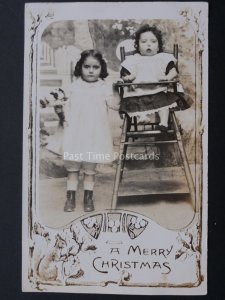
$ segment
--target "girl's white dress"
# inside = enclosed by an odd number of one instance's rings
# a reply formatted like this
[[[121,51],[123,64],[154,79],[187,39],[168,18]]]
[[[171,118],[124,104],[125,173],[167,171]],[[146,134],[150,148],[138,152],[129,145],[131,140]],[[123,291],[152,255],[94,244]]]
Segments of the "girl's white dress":
[[[113,140],[109,122],[108,108],[112,106],[113,98],[112,88],[107,85],[104,81],[100,79],[96,82],[91,83],[83,81],[80,77],[71,84],[68,94],[69,99],[65,107],[65,113],[66,125],[64,126],[63,147],[63,157],[65,160],[80,161],[84,161],[96,163],[107,163],[113,161]]]

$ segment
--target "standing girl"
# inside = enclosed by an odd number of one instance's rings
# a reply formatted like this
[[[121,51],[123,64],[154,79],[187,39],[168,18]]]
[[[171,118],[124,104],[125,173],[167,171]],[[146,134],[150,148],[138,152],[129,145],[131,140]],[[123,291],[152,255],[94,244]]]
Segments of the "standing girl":
[[[177,77],[178,73],[176,66],[176,59],[172,54],[164,53],[162,47],[162,36],[160,31],[154,26],[144,25],[136,32],[134,45],[136,49],[136,54],[127,57],[127,59],[122,62],[121,77],[126,82],[148,82],[169,81],[174,79]],[[167,131],[168,125],[169,109],[177,106],[177,101],[186,103],[186,108],[190,107],[192,100],[182,93],[184,92],[175,94],[168,91],[168,85],[158,84],[153,85],[147,85],[127,87],[124,90],[124,99],[126,99],[122,105],[121,110],[127,112],[130,117],[137,116],[137,123],[148,123],[150,115],[155,112],[158,112],[160,119],[158,129],[162,131]]]
[[[108,86],[104,80],[108,76],[107,69],[107,65],[100,52],[96,50],[87,50],[81,53],[81,56],[75,67],[74,75],[75,79],[67,92],[68,101],[63,103],[65,112],[64,132],[63,143],[63,157],[68,174],[67,179],[67,186],[66,201],[64,207],[64,212],[69,212],[75,210],[75,200],[78,183],[79,170],[83,167],[84,173],[84,211],[89,212],[94,210],[93,193],[97,163],[111,163],[113,160],[113,141],[109,123],[108,108],[115,109],[119,109],[119,103],[112,104],[120,99],[117,97],[116,101],[113,95],[112,88]],[[57,100],[56,104],[59,104]]]

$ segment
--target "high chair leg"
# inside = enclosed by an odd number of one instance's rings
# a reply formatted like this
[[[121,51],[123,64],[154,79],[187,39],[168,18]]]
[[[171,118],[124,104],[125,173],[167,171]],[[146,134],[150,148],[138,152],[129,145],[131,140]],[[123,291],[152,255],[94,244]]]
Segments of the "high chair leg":
[[[120,183],[122,181],[123,173],[126,159],[126,155],[128,146],[129,145],[125,144],[124,147],[122,155],[123,160],[122,158],[121,163],[120,179]],[[126,138],[125,141],[126,142],[124,143],[128,142],[128,138]]]
[[[127,120],[127,126],[125,135],[125,139],[124,143],[125,143],[122,154],[122,157],[125,158],[121,160],[121,164],[120,177],[120,182],[122,181],[123,173],[125,162],[126,159],[125,159],[127,151],[128,145],[126,144],[128,141],[127,134],[126,134],[130,129],[132,125],[131,118],[129,116],[125,116],[125,117]],[[124,125],[124,124],[123,122],[122,129]]]
[[[125,116],[123,124],[120,142],[119,157],[117,163],[116,173],[114,183],[113,194],[111,206],[111,209],[115,209],[117,205],[118,193],[121,175],[122,174],[121,171],[124,158],[123,159],[122,155],[124,152],[125,148],[126,136],[128,124],[128,118]]]
[[[184,168],[185,174],[187,181],[190,193],[191,198],[191,202],[193,207],[196,212],[199,212],[199,205],[196,200],[195,188],[190,169],[187,158],[185,150],[183,144],[180,131],[178,126],[176,117],[174,112],[171,112],[171,115],[173,123],[176,136],[177,140],[177,142],[181,157]]]
[[[134,128],[136,132],[138,130],[137,123],[137,117],[136,116],[132,117],[134,118]]]

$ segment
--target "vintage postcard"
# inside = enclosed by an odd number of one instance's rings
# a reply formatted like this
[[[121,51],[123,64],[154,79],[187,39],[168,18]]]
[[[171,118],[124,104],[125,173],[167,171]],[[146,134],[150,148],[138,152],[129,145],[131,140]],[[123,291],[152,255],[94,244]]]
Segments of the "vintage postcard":
[[[202,295],[207,293],[207,129],[208,97],[207,88],[208,66],[208,5],[204,2],[76,2],[72,3],[25,3],[24,102],[23,187],[23,277],[22,288],[24,292],[43,292],[164,295]]]

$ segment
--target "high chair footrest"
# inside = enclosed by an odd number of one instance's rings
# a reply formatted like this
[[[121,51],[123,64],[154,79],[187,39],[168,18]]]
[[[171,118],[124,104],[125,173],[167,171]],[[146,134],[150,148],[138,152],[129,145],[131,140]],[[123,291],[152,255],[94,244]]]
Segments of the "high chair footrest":
[[[167,132],[163,132],[159,130],[150,130],[148,131],[140,131],[136,132],[138,131],[132,132],[133,131],[127,132],[127,136],[130,137],[147,136],[151,136],[162,135],[169,134],[167,133],[172,134],[176,132],[173,130],[168,130]]]
[[[145,142],[125,142],[124,145],[135,146],[142,146],[151,145],[160,144],[164,144],[177,143],[177,140],[171,140],[167,141],[161,141]]]

